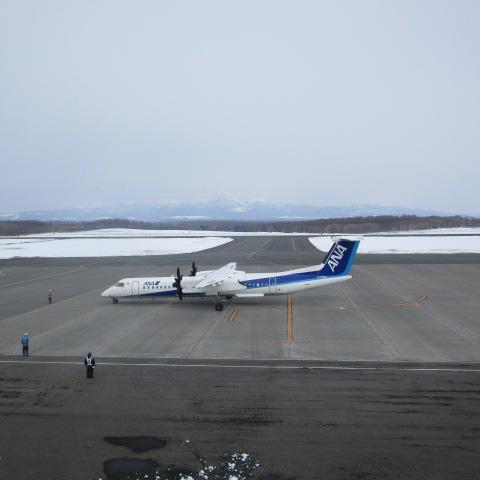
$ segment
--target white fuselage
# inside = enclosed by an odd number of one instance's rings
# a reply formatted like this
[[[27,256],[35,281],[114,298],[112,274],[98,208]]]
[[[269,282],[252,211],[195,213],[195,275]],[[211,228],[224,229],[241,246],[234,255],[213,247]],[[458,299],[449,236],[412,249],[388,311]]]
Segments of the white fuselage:
[[[321,265],[274,273],[247,273],[235,270],[229,277],[217,285],[211,285],[199,288],[195,286],[211,271],[198,272],[196,276],[184,276],[181,281],[183,297],[216,297],[233,296],[242,297],[287,294],[340,282],[350,279],[351,275],[343,275],[334,277],[317,274]],[[168,277],[157,277],[125,278],[103,292],[102,296],[115,299],[128,297],[143,298],[168,297],[177,295],[177,290],[174,285],[175,276]]]
[[[216,297],[215,310],[222,311],[222,298],[245,297],[289,294],[326,285],[345,281],[351,279],[350,272],[360,240],[337,237],[322,264],[287,271],[270,273],[247,273],[236,269],[236,263],[232,262],[216,270],[199,272],[195,275],[196,270],[195,263],[192,264],[192,276],[182,276],[177,268],[177,276],[161,277],[125,278],[103,292],[102,296],[112,298],[114,303],[118,303],[118,299],[127,297],[148,298],[178,296],[181,301],[185,297]]]

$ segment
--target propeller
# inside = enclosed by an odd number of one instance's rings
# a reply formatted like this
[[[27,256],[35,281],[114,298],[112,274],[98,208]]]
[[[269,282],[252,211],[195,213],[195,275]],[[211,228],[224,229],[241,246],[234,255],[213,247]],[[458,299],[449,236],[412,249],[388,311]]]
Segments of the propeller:
[[[181,301],[183,301],[183,294],[181,285],[181,281],[183,277],[183,276],[180,272],[180,270],[177,266],[177,274],[174,281],[173,286],[174,287],[176,288],[176,293]]]
[[[192,262],[192,269],[190,273],[192,277],[196,276],[197,270],[197,266],[196,268],[195,262]]]

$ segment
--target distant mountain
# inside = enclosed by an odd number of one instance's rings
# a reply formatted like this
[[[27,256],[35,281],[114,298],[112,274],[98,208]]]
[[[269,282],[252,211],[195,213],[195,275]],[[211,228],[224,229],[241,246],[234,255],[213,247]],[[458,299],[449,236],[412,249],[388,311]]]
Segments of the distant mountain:
[[[144,221],[207,220],[236,220],[251,221],[274,220],[300,220],[365,216],[392,215],[410,215],[425,216],[446,214],[438,211],[391,206],[365,205],[341,206],[317,206],[302,204],[278,204],[262,200],[242,201],[224,197],[221,197],[201,202],[175,202],[123,205],[113,207],[81,208],[54,210],[43,210],[25,211],[0,215],[0,220],[82,221],[94,220],[108,218],[119,218],[140,221]]]

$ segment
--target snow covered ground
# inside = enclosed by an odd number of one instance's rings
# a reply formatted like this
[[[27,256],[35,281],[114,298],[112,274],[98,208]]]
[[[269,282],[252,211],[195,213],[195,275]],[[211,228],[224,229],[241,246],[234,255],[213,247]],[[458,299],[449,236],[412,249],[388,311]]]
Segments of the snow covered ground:
[[[242,232],[220,231],[171,230],[152,230],[114,228],[110,229],[104,229],[74,232],[60,232],[29,235],[33,237],[60,238],[71,237],[160,237],[190,237],[195,236],[206,237],[215,237],[256,236],[308,236],[319,235],[315,233],[294,233],[272,232]],[[459,235],[463,234],[480,235],[480,228],[451,228],[449,229],[441,229],[423,230],[403,232],[380,232],[371,235],[391,236],[423,234],[432,235]],[[342,233],[329,233],[324,236],[339,235]]]
[[[212,237],[192,238],[186,237],[182,238],[120,238],[108,239],[104,238],[70,239],[55,239],[51,238],[39,239],[0,239],[0,258],[4,259],[16,257],[94,257],[113,256],[156,255],[176,254],[196,252],[218,246],[230,242],[231,238]]]
[[[417,237],[413,236],[405,237],[364,237],[359,246],[358,253],[377,254],[425,253],[440,253],[444,254],[455,253],[480,253],[480,236],[442,236],[438,235],[433,237]],[[331,246],[331,239],[327,237],[310,237],[309,240],[315,247],[323,251],[328,251]]]
[[[455,228],[443,228],[423,230],[407,231],[380,232],[371,235],[387,235],[385,236],[394,235],[394,236],[401,235],[480,235],[480,228],[474,228],[459,227]]]
[[[114,228],[110,229],[103,229],[86,231],[72,232],[62,232],[38,234],[30,235],[33,237],[53,237],[57,238],[72,237],[123,237],[127,236],[136,237],[179,237],[206,236],[211,237],[254,236],[278,236],[305,235],[303,234],[295,234],[279,232],[238,232],[222,231],[168,230],[153,230],[131,229]]]
[[[179,254],[195,252],[215,247],[231,241],[234,236],[263,236],[267,235],[280,236],[293,234],[281,233],[253,232],[246,233],[236,232],[214,232],[178,230],[103,229],[82,232],[35,235],[17,238],[13,237],[0,239],[0,259],[16,257],[86,257],[109,256],[152,255]],[[442,229],[413,232],[396,233],[376,234],[379,236],[365,236],[359,247],[359,253],[456,253],[465,252],[480,253],[480,229]],[[318,248],[325,251],[331,247],[331,235],[315,236],[309,233],[309,240]],[[435,236],[411,236],[416,234],[432,234]],[[459,236],[467,234],[478,236]]]

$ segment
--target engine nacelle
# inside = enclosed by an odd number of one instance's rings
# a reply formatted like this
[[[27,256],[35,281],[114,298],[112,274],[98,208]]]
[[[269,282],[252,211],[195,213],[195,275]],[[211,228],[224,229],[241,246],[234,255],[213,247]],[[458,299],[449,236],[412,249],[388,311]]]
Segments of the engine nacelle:
[[[182,289],[190,289],[194,288],[197,283],[201,280],[201,277],[195,276],[196,277],[190,276],[184,276],[181,281],[181,285]]]

